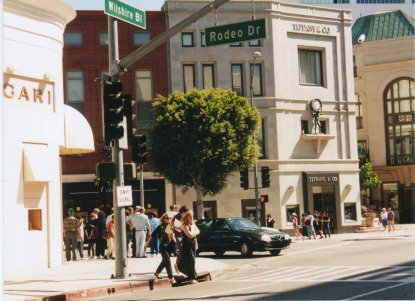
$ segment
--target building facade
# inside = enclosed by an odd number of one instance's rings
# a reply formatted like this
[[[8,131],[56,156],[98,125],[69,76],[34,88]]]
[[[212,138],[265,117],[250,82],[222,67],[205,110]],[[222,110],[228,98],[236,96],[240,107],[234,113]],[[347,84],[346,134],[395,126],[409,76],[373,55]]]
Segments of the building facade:
[[[202,88],[214,86],[234,90],[241,95],[249,97],[252,83],[254,105],[258,108],[262,118],[262,125],[257,137],[262,153],[257,167],[268,166],[271,171],[271,187],[260,189],[260,195],[268,195],[269,203],[261,203],[260,212],[262,223],[266,214],[270,214],[277,222],[278,229],[292,229],[290,214],[294,211],[298,214],[308,211],[328,211],[332,220],[331,228],[337,232],[351,231],[361,225],[359,185],[359,170],[356,140],[355,109],[351,33],[352,20],[350,11],[306,6],[302,5],[269,1],[254,1],[254,10],[249,1],[231,1],[205,17],[195,22],[185,30],[170,39],[169,48],[171,90],[187,91],[192,88]],[[231,177],[229,186],[223,193],[205,200],[205,215],[222,217],[239,216],[255,219],[256,203],[253,190],[242,190],[238,173]],[[239,42],[206,48],[205,28],[247,21],[254,19],[266,19],[266,39]],[[168,26],[172,27],[191,13],[206,5],[207,1],[173,1],[167,0],[163,8],[168,16]],[[321,133],[313,125],[313,115],[309,103],[314,99],[321,101],[322,109],[320,117]],[[184,195],[177,187],[177,202],[195,208],[196,195],[190,191]],[[253,183],[253,175],[250,171],[250,183]]]
[[[415,223],[415,149],[414,145],[415,135],[415,35],[414,19],[398,10],[390,12],[368,15],[357,20],[353,27],[353,46],[355,70],[355,92],[358,105],[357,114],[357,132],[359,155],[362,161],[371,161],[383,184],[377,189],[369,196],[363,194],[362,199],[366,205],[377,212],[383,207],[392,207],[396,212],[397,221],[401,223]]]
[[[29,271],[62,265],[62,223],[61,174],[60,155],[77,154],[90,152],[94,150],[92,131],[84,117],[72,108],[64,105],[62,70],[62,62],[63,34],[66,24],[75,17],[75,11],[69,6],[58,0],[41,1],[5,0],[3,4],[2,36],[3,88],[2,100],[3,118],[2,144],[3,154],[2,158],[4,178],[2,183],[4,200],[3,227],[4,273],[6,277],[15,271]]]
[[[104,212],[109,213],[113,204],[113,194],[112,183],[96,182],[95,169],[97,163],[111,161],[111,148],[103,143],[101,92],[101,77],[108,72],[109,59],[108,54],[108,16],[101,11],[77,11],[77,17],[69,23],[65,31],[65,41],[63,53],[63,73],[65,102],[70,106],[78,110],[90,123],[94,134],[96,151],[90,154],[65,156],[62,161],[63,177],[63,202],[64,210],[70,207],[74,208],[77,215],[85,216],[96,207],[100,207]],[[138,133],[145,135],[152,120],[151,104],[156,94],[167,95],[168,91],[167,66],[167,49],[165,44],[155,49],[133,65],[121,76],[122,92],[130,94],[135,102],[138,127]],[[146,30],[118,20],[119,58],[123,58],[161,33],[165,31],[165,13],[160,11],[155,12],[147,11],[146,16]],[[166,207],[165,199],[171,189],[167,188],[163,180],[154,176],[145,164],[145,198],[150,209],[163,213]],[[139,180],[125,178],[125,185],[132,185],[134,205],[138,205],[140,201]],[[131,146],[128,151],[124,151],[124,163],[131,162]]]

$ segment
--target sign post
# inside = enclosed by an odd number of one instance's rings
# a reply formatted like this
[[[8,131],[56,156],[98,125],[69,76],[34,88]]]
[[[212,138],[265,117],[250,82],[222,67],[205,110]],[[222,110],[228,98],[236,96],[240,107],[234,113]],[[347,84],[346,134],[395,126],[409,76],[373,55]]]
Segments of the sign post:
[[[146,23],[145,12],[133,7],[126,4],[117,0],[105,0],[105,8],[104,12],[109,15],[118,19],[129,23],[136,26],[140,27],[144,29],[146,28]]]
[[[205,30],[206,46],[212,46],[232,43],[250,40],[253,40],[266,38],[266,19],[259,19],[250,21],[219,26],[207,28]]]

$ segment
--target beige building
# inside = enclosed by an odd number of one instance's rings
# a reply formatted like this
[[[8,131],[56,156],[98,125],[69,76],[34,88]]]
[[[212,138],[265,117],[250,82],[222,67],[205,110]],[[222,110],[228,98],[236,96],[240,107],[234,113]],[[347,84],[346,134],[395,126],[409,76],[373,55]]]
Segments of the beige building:
[[[414,19],[400,11],[393,11],[371,15],[358,19],[353,27],[353,47],[355,71],[355,91],[358,104],[357,125],[359,156],[363,161],[371,161],[383,182],[380,188],[372,192],[371,199],[362,198],[367,205],[376,211],[385,206],[393,208],[396,212],[398,222],[405,223],[415,223],[415,145],[415,32]]]
[[[92,131],[85,119],[75,110],[64,105],[63,96],[62,63],[63,32],[67,23],[75,17],[75,11],[60,0],[3,0],[2,55],[3,90],[1,102],[2,112],[2,164],[4,177],[2,182],[4,203],[3,225],[4,277],[15,271],[37,269],[62,265],[62,217],[60,155],[94,151]]]
[[[194,87],[201,88],[213,86],[234,90],[241,95],[250,98],[251,70],[254,70],[252,80],[254,105],[258,108],[263,120],[258,139],[262,153],[257,167],[267,166],[271,169],[270,188],[260,188],[260,195],[267,195],[270,202],[261,204],[261,216],[262,222],[266,214],[271,214],[276,221],[279,229],[292,229],[290,212],[328,211],[332,219],[332,230],[338,232],[350,231],[361,225],[359,184],[353,73],[351,34],[352,19],[350,11],[315,7],[271,1],[255,1],[253,11],[251,1],[232,1],[194,23],[181,33],[171,38],[169,50],[171,90],[184,91]],[[230,178],[230,186],[220,195],[205,198],[205,215],[222,217],[241,216],[254,219],[256,204],[253,190],[243,190],[240,186],[239,173]],[[206,48],[205,28],[241,22],[250,21],[254,16],[256,20],[266,19],[266,38],[232,43]],[[193,12],[206,5],[207,1],[173,1],[167,0],[164,7],[168,15],[169,27],[173,26]],[[322,112],[319,119],[321,123],[321,133],[314,128],[310,102],[314,99],[321,100]],[[193,190],[182,195],[179,187],[176,191],[177,202],[194,208],[196,198]],[[250,183],[253,188],[253,175],[250,171]],[[260,187],[262,174],[258,173]]]

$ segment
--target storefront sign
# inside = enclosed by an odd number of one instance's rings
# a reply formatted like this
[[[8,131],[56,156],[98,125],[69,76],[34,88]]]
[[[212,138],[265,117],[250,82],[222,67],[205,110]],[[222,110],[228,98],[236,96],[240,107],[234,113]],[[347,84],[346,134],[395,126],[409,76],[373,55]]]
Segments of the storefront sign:
[[[54,83],[48,81],[4,73],[3,92],[3,100],[17,104],[26,105],[30,105],[55,111],[55,104]]]
[[[307,178],[308,183],[312,183],[319,184],[317,183],[323,184],[334,183],[338,182],[338,175],[327,175],[321,174],[323,175],[308,175]]]
[[[329,35],[330,33],[330,27],[326,26],[313,25],[307,24],[292,24],[293,28],[293,31],[298,32],[314,34],[322,34]]]
[[[415,117],[414,119],[415,113],[404,113],[402,114],[394,115],[395,119],[395,123],[413,123],[415,119]]]

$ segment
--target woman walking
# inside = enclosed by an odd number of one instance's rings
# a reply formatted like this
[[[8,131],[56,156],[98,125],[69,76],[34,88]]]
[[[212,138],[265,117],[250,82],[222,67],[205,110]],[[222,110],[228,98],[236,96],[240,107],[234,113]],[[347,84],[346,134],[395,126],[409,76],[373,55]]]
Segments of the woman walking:
[[[292,217],[292,221],[294,230],[294,234],[296,237],[298,241],[300,238],[304,239],[304,237],[300,234],[299,229],[298,221],[297,216],[297,214],[293,212],[291,215]]]
[[[198,228],[194,225],[193,220],[193,211],[190,210],[183,214],[182,220],[182,230],[183,234],[182,247],[182,255],[181,259],[179,263],[179,270],[191,279],[191,284],[197,283],[197,274],[195,269],[196,247],[196,237],[199,233]]]
[[[170,223],[170,218],[168,213],[164,213],[160,219],[160,224],[155,229],[152,233],[146,244],[146,248],[150,245],[152,241],[156,239],[160,242],[159,247],[159,251],[162,257],[162,260],[155,272],[154,275],[157,279],[161,279],[160,275],[161,271],[165,268],[169,279],[171,284],[177,283],[176,282],[173,276],[169,252],[172,245],[174,246],[173,231],[172,227]]]

